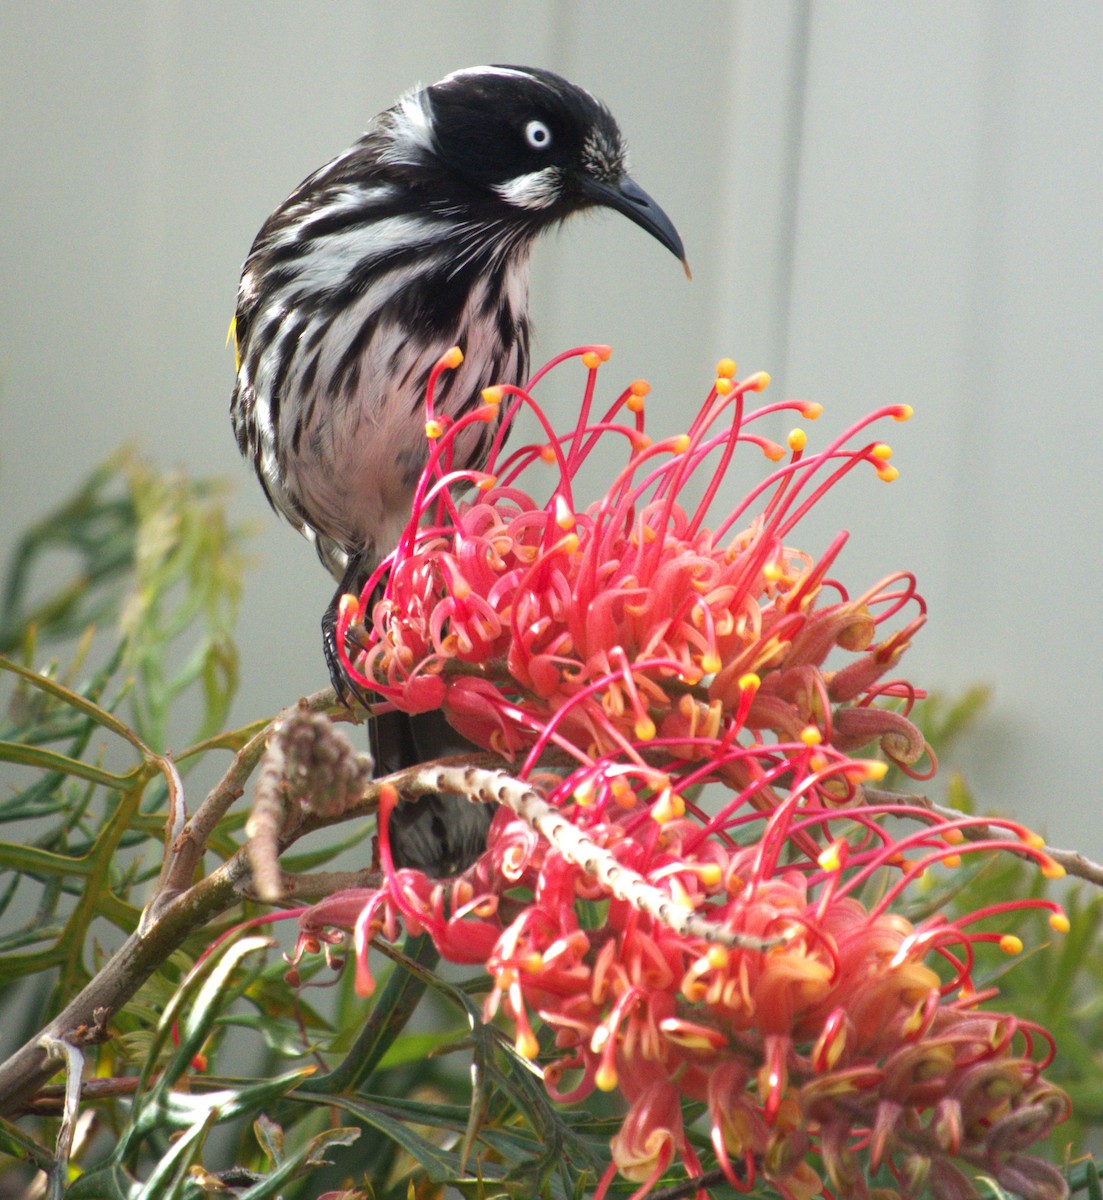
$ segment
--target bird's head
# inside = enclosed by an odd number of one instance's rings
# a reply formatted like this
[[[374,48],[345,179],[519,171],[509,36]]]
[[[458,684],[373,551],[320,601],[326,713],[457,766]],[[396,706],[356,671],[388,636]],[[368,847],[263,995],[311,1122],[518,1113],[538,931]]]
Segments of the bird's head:
[[[498,219],[521,223],[535,232],[578,211],[599,206],[616,210],[646,230],[686,265],[682,240],[667,214],[626,173],[626,147],[616,121],[608,109],[584,89],[545,69],[495,65],[457,70],[434,85],[410,94],[393,110],[394,157],[411,164],[438,164],[499,211]]]

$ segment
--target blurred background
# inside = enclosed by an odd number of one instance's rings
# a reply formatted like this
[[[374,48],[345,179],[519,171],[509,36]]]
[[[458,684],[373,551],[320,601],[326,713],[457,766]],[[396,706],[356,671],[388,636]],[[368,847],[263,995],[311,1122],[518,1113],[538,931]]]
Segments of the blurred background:
[[[679,431],[708,389],[719,356],[774,375],[770,396],[817,399],[826,409],[810,436],[821,442],[878,403],[909,402],[917,418],[889,429],[902,477],[889,487],[859,472],[791,540],[817,554],[840,527],[853,535],[836,572],[854,592],[901,567],[916,572],[932,617],[902,665],[915,684],[952,693],[987,682],[994,700],[957,758],[984,808],[997,807],[1098,858],[1103,855],[1097,751],[1103,655],[1100,615],[1103,476],[1099,462],[1103,323],[1103,5],[1045,0],[947,3],[711,0],[588,3],[565,0],[375,3],[11,2],[0,9],[0,561],[25,525],[44,514],[123,441],[138,443],[160,466],[234,479],[233,514],[260,527],[240,628],[242,686],[234,715],[243,724],[326,684],[317,622],[333,588],[306,542],[276,520],[236,450],[227,420],[234,360],[224,344],[242,261],[264,217],[303,177],[349,144],[372,116],[412,85],[482,61],[545,65],[586,86],[611,106],[631,144],[633,174],[679,225],[695,275],[688,284],[674,259],[630,223],[610,216],[574,223],[538,248],[532,276],[537,362],[578,342],[610,342],[616,352],[601,376],[610,397],[639,375],[652,381],[649,418],[658,433]],[[732,467],[728,496],[740,496],[766,465],[749,454]]]

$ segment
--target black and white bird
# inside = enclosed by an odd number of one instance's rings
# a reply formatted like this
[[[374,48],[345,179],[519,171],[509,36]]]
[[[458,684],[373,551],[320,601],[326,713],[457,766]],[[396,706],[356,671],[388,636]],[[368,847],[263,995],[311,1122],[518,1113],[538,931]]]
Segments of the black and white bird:
[[[576,212],[605,206],[639,224],[686,264],[681,238],[662,209],[627,175],[625,144],[612,113],[588,92],[547,70],[514,66],[483,66],[457,71],[432,86],[410,92],[374,119],[356,144],[305,179],[262,225],[243,267],[235,319],[238,372],[230,410],[239,448],[253,464],[271,505],[309,538],[340,585],[322,621],[326,655],[335,687],[345,692],[334,641],[337,603],[342,593],[359,591],[379,560],[394,548],[410,515],[413,492],[427,458],[423,393],[432,365],[454,344],[464,352],[463,365],[441,377],[436,396],[437,411],[455,418],[479,403],[482,389],[496,383],[523,384],[529,369],[528,269],[534,239]],[[465,435],[456,448],[456,467],[482,465],[494,430],[483,424]]]

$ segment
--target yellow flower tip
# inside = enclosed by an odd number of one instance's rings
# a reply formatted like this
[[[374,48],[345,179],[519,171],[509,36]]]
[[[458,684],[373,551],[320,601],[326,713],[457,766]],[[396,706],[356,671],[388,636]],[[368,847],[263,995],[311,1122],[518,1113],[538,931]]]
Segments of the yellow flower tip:
[[[800,740],[808,747],[813,747],[819,745],[823,741],[821,732],[815,725],[807,725],[801,732],[799,736]]]
[[[783,570],[780,564],[775,561],[770,561],[763,567],[763,576],[768,583],[776,583],[783,577]]]
[[[734,389],[734,384],[731,378],[724,376],[720,376],[715,379],[714,387],[717,393],[724,396],[730,394]]]
[[[912,406],[905,404],[897,405],[892,413],[892,418],[898,422],[903,422],[908,420],[913,416],[914,412]]]
[[[430,439],[436,439],[441,437],[444,431],[443,425],[437,420],[433,419],[425,422],[425,430],[426,436]]]
[[[762,449],[765,457],[772,462],[779,462],[785,455],[785,449],[779,444],[768,439],[764,439],[762,443]]]
[[[891,447],[886,443],[877,443],[871,448],[870,453],[872,457],[881,461],[886,461],[892,457],[893,452]]]
[[[726,968],[729,964],[731,956],[729,951],[725,946],[714,944],[709,947],[706,956],[707,960],[710,967],[716,970],[720,970]]]
[[[679,454],[684,453],[688,448],[690,444],[690,437],[686,434],[682,434],[674,437],[670,440],[671,452]]]
[[[617,1073],[612,1063],[603,1061],[596,1071],[594,1079],[595,1086],[602,1092],[611,1092],[616,1089],[618,1082]]]
[[[694,871],[701,883],[707,887],[715,887],[722,881],[722,869],[718,863],[699,863],[694,866]]]
[[[345,593],[340,598],[338,605],[338,614],[339,620],[347,620],[351,623],[355,618],[359,609],[359,597],[351,593]]]
[[[596,351],[588,351],[582,355],[582,363],[587,369],[596,370],[603,360]]]
[[[803,451],[807,443],[807,436],[804,430],[798,427],[793,429],[789,434],[787,438],[787,442],[790,449],[794,452],[798,452]]]
[[[959,845],[963,843],[965,839],[961,830],[957,828],[950,828],[942,834],[942,839],[945,844],[950,845]]]
[[[1044,837],[1033,831],[1025,831],[1022,840],[1023,844],[1032,849],[1039,850],[1045,847]]]
[[[811,755],[809,761],[809,767],[814,772],[818,772],[824,770],[828,764],[828,759],[822,753],[816,752]]]
[[[580,540],[576,532],[569,533],[558,543],[557,548],[560,552],[568,556],[572,556],[577,553],[579,546]]]
[[[738,683],[741,692],[752,691],[756,692],[761,685],[761,680],[759,676],[753,672],[749,672],[739,678]]]
[[[586,778],[576,786],[573,792],[573,800],[581,807],[587,807],[593,804],[595,796],[595,786],[592,779]]]
[[[895,466],[890,465],[877,469],[876,473],[881,480],[887,483],[895,481],[899,476],[899,471]]]
[[[823,409],[823,405],[818,402],[806,401],[808,402],[801,402],[799,411],[804,418],[808,420],[816,420],[822,415]]]
[[[554,464],[556,461],[556,456],[554,448],[549,443],[540,448],[539,456],[542,461],[548,464]]]
[[[705,675],[716,675],[722,668],[722,662],[718,654],[714,651],[709,651],[702,656],[700,665]]]
[[[492,386],[483,389],[481,393],[481,398],[487,405],[496,406],[500,405],[504,395],[504,389],[500,386]]]
[[[1044,878],[1054,880],[1064,878],[1067,872],[1063,866],[1055,860],[1047,856],[1041,866],[1041,873]]]
[[[626,408],[631,412],[635,414],[641,413],[644,409],[645,405],[643,396],[633,392],[629,394],[625,402]]]
[[[542,953],[534,950],[523,958],[519,964],[520,968],[526,972],[533,973],[541,971],[544,965],[544,958]]]
[[[818,855],[817,862],[821,869],[831,872],[839,871],[843,866],[842,851],[842,845],[839,841],[835,841]]]
[[[528,1029],[518,1030],[515,1045],[516,1050],[525,1059],[530,1061],[535,1059],[539,1052],[539,1044],[534,1034]]]
[[[750,376],[746,382],[749,388],[754,391],[759,392],[765,389],[770,384],[771,380],[770,374],[764,371],[759,371]]]
[[[665,788],[651,807],[650,814],[653,820],[659,825],[663,825],[684,815],[685,809],[685,802],[683,797],[669,788]]]
[[[615,779],[609,787],[614,800],[621,807],[628,809],[633,808],[638,800],[633,788],[622,779]]]
[[[441,356],[440,363],[445,367],[455,369],[464,361],[464,356],[462,350],[457,346],[453,346]]]
[[[1023,950],[1023,942],[1018,936],[1011,934],[1005,934],[999,940],[999,948],[1006,954],[1010,956],[1021,954]]]
[[[1051,914],[1048,920],[1050,927],[1056,932],[1064,934],[1069,932],[1071,926],[1067,916],[1062,910]]]
[[[737,371],[737,367],[735,361],[729,357],[720,359],[716,366],[716,376],[731,379],[735,377]]]
[[[657,731],[656,726],[649,716],[645,715],[639,718],[635,724],[635,735],[639,741],[649,741],[655,738]]]
[[[560,493],[555,499],[555,516],[556,524],[565,531],[573,529],[576,524],[576,516]]]
[[[492,475],[485,475],[476,482],[476,489],[483,491],[488,491],[494,488],[497,482],[496,476]]]
[[[942,860],[942,865],[950,869],[955,869],[961,866],[961,856],[955,853],[944,856]]]
[[[864,780],[870,782],[877,782],[883,780],[887,774],[889,769],[888,764],[879,760],[867,760],[862,765],[864,769]]]

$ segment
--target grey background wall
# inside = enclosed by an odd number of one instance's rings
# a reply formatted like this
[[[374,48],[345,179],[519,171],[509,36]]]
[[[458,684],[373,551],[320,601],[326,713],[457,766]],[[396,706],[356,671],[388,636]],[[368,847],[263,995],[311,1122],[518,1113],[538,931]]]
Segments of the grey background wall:
[[[366,120],[411,85],[484,60],[544,64],[584,83],[611,105],[632,143],[634,173],[678,222],[696,273],[690,285],[660,248],[623,220],[582,221],[539,249],[533,275],[539,354],[589,340],[614,344],[613,379],[650,378],[658,426],[676,431],[722,355],[773,373],[776,392],[821,400],[831,429],[885,400],[912,403],[917,420],[891,430],[903,476],[888,489],[869,477],[846,489],[794,540],[814,552],[841,526],[853,534],[839,571],[856,588],[899,566],[916,570],[933,616],[906,661],[915,682],[950,691],[987,680],[996,699],[961,761],[985,806],[999,806],[1098,856],[1103,853],[1097,750],[1103,659],[1099,614],[1103,504],[1099,451],[1103,334],[1103,4],[1055,0],[968,2],[611,2],[221,3],[11,3],[0,8],[0,553],[5,559],[13,536],[127,437],[164,464],[236,478],[235,513],[263,524],[241,630],[244,685],[235,713],[246,721],[324,683],[316,621],[331,589],[306,544],[273,518],[237,457],[226,418],[233,363],[223,344],[241,262],[262,219],[302,176],[353,140]],[[730,494],[739,494],[757,465],[733,474]]]

